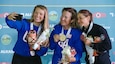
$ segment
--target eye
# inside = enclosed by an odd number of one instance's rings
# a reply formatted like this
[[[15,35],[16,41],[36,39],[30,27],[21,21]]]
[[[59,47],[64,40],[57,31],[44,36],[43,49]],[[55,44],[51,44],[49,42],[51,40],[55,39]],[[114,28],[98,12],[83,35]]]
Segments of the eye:
[[[34,30],[33,33],[35,33]]]

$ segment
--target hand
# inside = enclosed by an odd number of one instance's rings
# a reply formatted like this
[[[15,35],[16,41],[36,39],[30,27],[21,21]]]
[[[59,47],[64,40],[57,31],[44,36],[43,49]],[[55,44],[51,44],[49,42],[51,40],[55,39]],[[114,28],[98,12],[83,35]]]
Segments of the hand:
[[[15,19],[16,17],[14,16],[18,16],[18,14],[14,12],[8,15],[8,19],[10,20],[17,21]]]
[[[49,39],[47,39],[43,42],[42,43],[41,45],[45,47],[48,47],[49,45]]]
[[[37,42],[38,46],[36,50],[40,50],[40,44],[38,43]]]
[[[57,34],[55,34],[54,37],[54,41],[57,42],[59,41],[60,36]]]
[[[71,62],[75,62],[76,60],[77,59],[73,56],[72,55],[69,59],[70,64]]]
[[[93,56],[98,56],[98,52],[95,50],[94,49]]]
[[[90,45],[91,43],[91,42],[88,38],[83,35],[81,35],[80,38],[86,45]]]
[[[86,37],[83,35],[82,36],[81,34],[80,39],[84,42]]]
[[[101,38],[97,36],[95,36],[94,39],[94,43],[98,43],[101,42]]]
[[[69,62],[72,63],[70,62],[75,62],[76,60],[77,59],[73,56],[70,56],[66,55],[65,57],[65,61]]]

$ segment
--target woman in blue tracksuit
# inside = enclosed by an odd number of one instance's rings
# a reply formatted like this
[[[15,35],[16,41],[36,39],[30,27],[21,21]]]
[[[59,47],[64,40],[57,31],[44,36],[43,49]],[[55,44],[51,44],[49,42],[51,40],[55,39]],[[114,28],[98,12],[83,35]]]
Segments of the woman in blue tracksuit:
[[[31,55],[30,50],[29,44],[27,42],[25,38],[26,34],[27,35],[26,33],[30,31],[31,29],[36,31],[38,33],[36,34],[41,34],[43,30],[47,29],[48,27],[48,15],[47,8],[45,6],[41,5],[36,5],[33,11],[33,12],[32,16],[30,20],[24,19],[20,20],[16,20],[16,16],[18,16],[17,13],[13,13],[9,14],[6,18],[6,22],[9,27],[12,28],[16,29],[18,33],[18,38],[16,43],[13,49],[14,53],[12,61],[12,64],[42,64],[40,56],[44,55],[47,51],[49,49],[46,47],[40,47],[36,50],[32,50],[34,51],[33,54],[35,55]]]
[[[69,58],[68,62],[72,64],[80,64],[80,59],[82,56],[83,48],[83,44],[81,40],[80,39],[81,32],[80,30],[75,28],[77,20],[77,11],[73,8],[69,8],[69,7],[67,8],[63,8],[62,13],[60,20],[60,23],[54,26],[54,30],[51,32],[50,39],[49,38],[50,43],[49,48],[52,50],[54,50],[54,52],[52,60],[52,64],[59,64],[61,60],[62,56],[62,49],[63,51],[64,47],[69,46],[72,48],[74,48],[76,53],[74,57],[69,57],[68,60]],[[62,34],[66,36],[66,39],[63,41],[61,41],[60,37],[61,38],[60,34]],[[63,40],[63,38],[61,39]]]

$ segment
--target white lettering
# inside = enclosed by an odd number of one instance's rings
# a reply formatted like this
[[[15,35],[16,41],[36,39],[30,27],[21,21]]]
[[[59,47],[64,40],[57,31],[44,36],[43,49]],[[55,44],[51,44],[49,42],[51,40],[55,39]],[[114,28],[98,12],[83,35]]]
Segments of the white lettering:
[[[114,13],[110,13],[111,16],[114,17]]]
[[[9,54],[10,53],[14,53],[14,51],[12,50],[0,50],[0,53],[5,53],[3,54],[8,53]]]

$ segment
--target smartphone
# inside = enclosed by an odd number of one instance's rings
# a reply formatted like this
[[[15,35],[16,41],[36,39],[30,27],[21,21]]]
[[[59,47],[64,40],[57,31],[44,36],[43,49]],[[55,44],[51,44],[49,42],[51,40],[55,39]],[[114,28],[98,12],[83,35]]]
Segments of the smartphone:
[[[17,17],[13,20],[17,20],[21,21],[23,17],[23,15],[19,14],[17,14],[19,15],[14,17]]]

